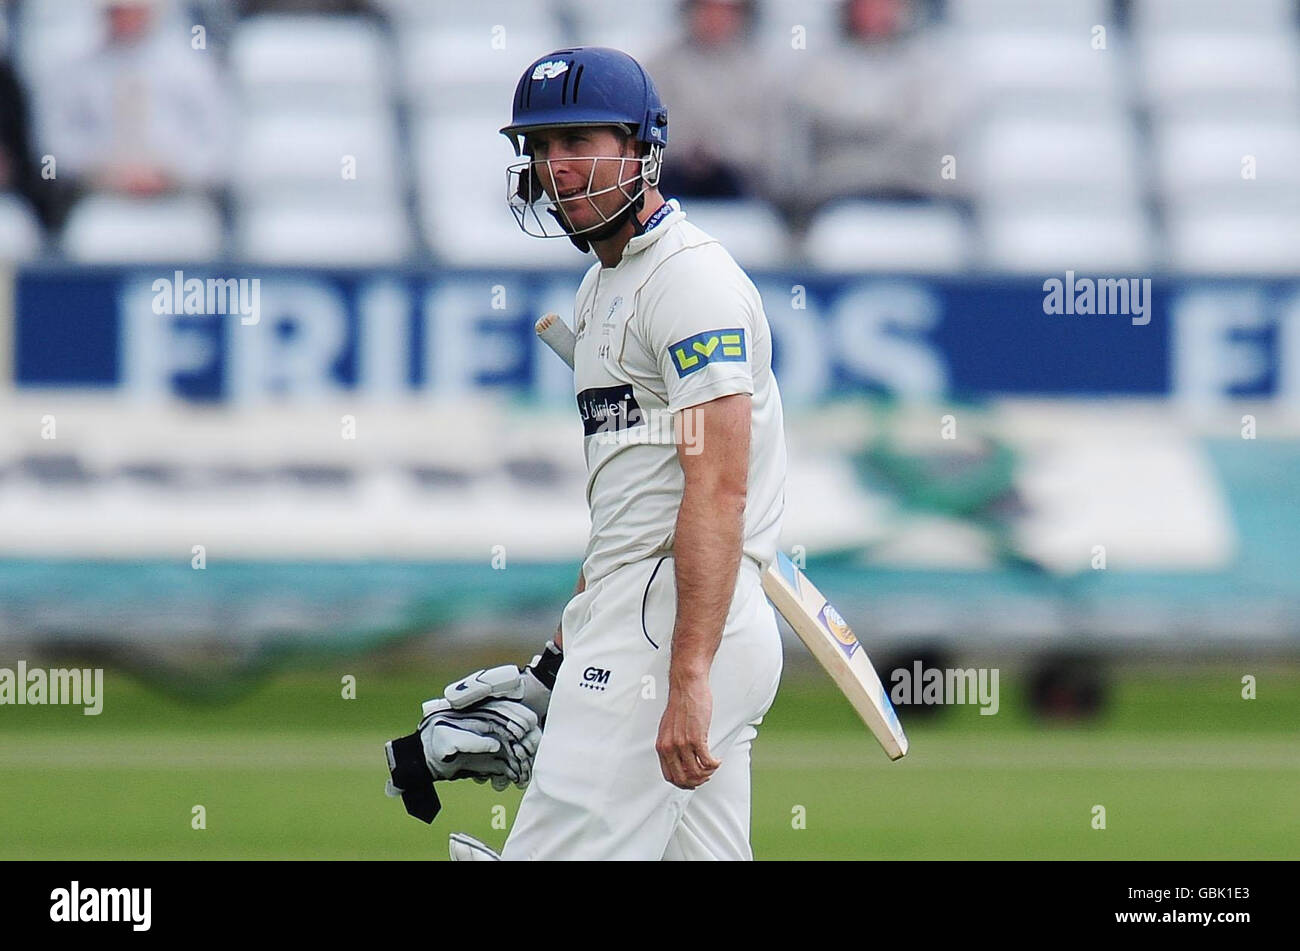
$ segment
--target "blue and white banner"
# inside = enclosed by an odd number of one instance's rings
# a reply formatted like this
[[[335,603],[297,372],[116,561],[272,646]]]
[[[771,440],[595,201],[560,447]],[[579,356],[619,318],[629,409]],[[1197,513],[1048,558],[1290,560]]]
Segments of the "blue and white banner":
[[[13,381],[18,388],[111,388],[130,395],[244,403],[341,395],[445,397],[485,390],[545,402],[572,399],[571,375],[533,336],[533,322],[551,310],[570,320],[579,273],[504,271],[359,271],[266,269],[233,265],[225,267],[34,268],[19,271],[14,284]],[[787,404],[796,405],[861,393],[927,398],[998,396],[1151,396],[1203,402],[1240,397],[1300,404],[1300,282],[1293,280],[1155,278],[1119,310],[1106,307],[1107,282],[1069,273],[1047,279],[954,279],[766,272],[754,275],[773,329],[777,370]]]

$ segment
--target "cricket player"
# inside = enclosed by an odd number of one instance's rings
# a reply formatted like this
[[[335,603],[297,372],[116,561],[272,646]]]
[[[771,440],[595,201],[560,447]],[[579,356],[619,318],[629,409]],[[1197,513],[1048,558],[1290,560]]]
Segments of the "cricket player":
[[[750,753],[760,723],[775,698],[783,663],[778,628],[760,582],[761,569],[775,558],[782,516],[786,458],[780,395],[771,369],[772,339],[758,292],[727,251],[656,190],[668,137],[668,112],[649,76],[631,56],[613,49],[591,47],[554,51],[528,67],[515,90],[512,122],[503,128],[521,158],[508,172],[508,202],[526,234],[566,238],[596,258],[578,288],[575,305],[575,394],[584,433],[591,532],[576,588],[553,641],[522,671],[509,665],[471,674],[426,706],[427,719],[406,745],[436,779],[467,777],[528,784],[501,859],[750,859]],[[487,846],[460,835],[451,837],[453,858],[495,859]],[[404,789],[396,771],[389,788]]]

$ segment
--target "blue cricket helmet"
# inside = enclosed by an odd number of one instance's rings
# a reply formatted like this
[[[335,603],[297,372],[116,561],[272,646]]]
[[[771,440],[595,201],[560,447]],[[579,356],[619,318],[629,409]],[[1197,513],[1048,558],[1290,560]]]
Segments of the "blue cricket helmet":
[[[615,125],[627,127],[637,140],[647,146],[663,148],[667,144],[668,112],[650,76],[634,58],[619,50],[603,47],[578,47],[554,51],[538,59],[525,70],[517,85],[513,102],[512,122],[499,130],[510,139],[518,155],[523,153],[523,136],[530,130],[570,125]]]

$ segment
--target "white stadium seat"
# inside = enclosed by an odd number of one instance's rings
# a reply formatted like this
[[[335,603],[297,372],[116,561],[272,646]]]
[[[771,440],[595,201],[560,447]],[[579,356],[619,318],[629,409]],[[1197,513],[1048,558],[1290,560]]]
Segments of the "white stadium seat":
[[[1300,257],[1300,213],[1293,209],[1288,212],[1212,210],[1189,210],[1171,212],[1167,217],[1170,267],[1180,271],[1219,274],[1275,274],[1281,276],[1295,276]]]
[[[1086,38],[1086,30],[1096,24],[1112,23],[1109,0],[1071,0],[1064,2],[1055,0],[961,0],[947,4],[949,19],[959,27],[979,29],[1052,29],[1081,31]]]
[[[402,191],[405,179],[399,157],[396,125],[388,109],[371,112],[305,113],[294,111],[254,111],[246,116],[237,142],[240,152],[234,165],[234,188],[243,195],[309,188],[315,193],[333,192],[341,201],[361,197],[391,200]],[[344,156],[355,159],[355,178],[344,178]]]
[[[405,208],[399,205],[369,205],[352,208],[319,204],[306,200],[289,199],[281,201],[272,200],[247,206],[237,215],[235,231],[235,256],[247,261],[281,265],[380,266],[402,263],[413,251],[413,241]]]
[[[1122,67],[1123,55],[1117,55],[1116,43],[1122,50],[1123,39],[1113,34],[1107,40],[1108,52],[1100,52],[1092,48],[1088,32],[986,32],[967,34],[960,45],[964,79],[968,85],[968,93],[975,102],[1002,108],[1008,106],[1038,107],[1073,114],[1081,108],[1113,112],[1128,101]]]
[[[1132,203],[1141,189],[1138,173],[1139,144],[1136,130],[1127,112],[1089,116],[1034,114],[997,115],[974,133],[967,169],[977,193],[987,200],[1001,203],[1028,202],[1038,199],[1083,198],[1102,203]],[[964,174],[959,159],[958,176]]]
[[[1153,130],[1157,191],[1168,204],[1216,205],[1220,210],[1272,207],[1300,197],[1300,120],[1259,122],[1248,119],[1222,119],[1207,118],[1157,124]],[[1248,156],[1253,159],[1253,170],[1244,161]],[[1254,177],[1242,175],[1244,170]]]
[[[1267,33],[1284,31],[1293,28],[1295,15],[1294,0],[1170,0],[1132,0],[1131,22],[1135,31],[1142,33],[1167,32],[1194,32],[1217,33],[1258,31]]]
[[[1137,62],[1142,91],[1155,116],[1184,115],[1204,115],[1213,108],[1229,116],[1263,112],[1295,114],[1300,101],[1300,57],[1294,32],[1256,35],[1184,34],[1151,36],[1139,45]]]
[[[426,0],[371,0],[371,5],[380,11],[392,24],[394,31],[399,33],[409,28],[427,23],[438,18],[439,12],[438,8]]]
[[[491,112],[498,128],[508,122],[514,90],[523,70],[537,57],[565,45],[558,29],[527,30],[522,27],[507,27],[506,40],[501,49],[493,46],[492,24],[488,22],[477,26],[450,28],[440,25],[415,28],[398,37],[400,69],[404,89],[413,107],[421,112],[433,109],[456,111],[479,110]]]
[[[1039,274],[1062,272],[1067,269],[1125,271],[1150,268],[1156,258],[1154,234],[1147,216],[1136,208],[1106,210],[1054,208],[990,207],[981,210],[980,245],[984,265],[998,271]]]
[[[913,271],[945,273],[963,271],[971,262],[970,238],[964,221],[956,210],[942,205],[899,205],[847,199],[829,206],[818,213],[809,227],[803,244],[804,256],[811,267],[830,271],[853,270]]]
[[[136,199],[104,194],[93,194],[81,200],[71,211],[63,229],[62,248],[71,260],[86,263],[119,263],[169,261],[205,261],[217,258],[222,254],[224,236],[220,213],[209,200],[196,196],[181,196],[150,199]]]
[[[513,30],[529,32],[556,28],[557,4],[552,0],[475,0],[471,2],[432,2],[428,0],[378,0],[377,5],[391,16],[398,26],[437,23],[453,30],[501,25],[506,27],[508,42],[513,42]]]
[[[41,251],[43,243],[42,229],[35,215],[25,200],[16,194],[0,191],[0,262],[11,262],[27,260],[36,256]]]
[[[789,236],[783,221],[774,209],[765,202],[757,200],[716,200],[691,199],[682,201],[682,208],[691,222],[718,239],[742,267],[769,268],[783,267],[789,264]]]
[[[386,40],[374,22],[363,18],[277,15],[261,15],[239,23],[232,38],[229,52],[230,68],[247,104],[254,107],[285,102],[319,102],[327,110],[372,107],[387,102],[390,85],[390,59]]]

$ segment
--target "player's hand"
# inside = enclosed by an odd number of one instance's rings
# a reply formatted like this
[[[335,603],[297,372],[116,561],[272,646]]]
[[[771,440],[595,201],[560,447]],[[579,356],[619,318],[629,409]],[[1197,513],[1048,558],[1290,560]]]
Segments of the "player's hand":
[[[674,680],[670,687],[666,710],[661,720],[656,745],[663,777],[675,786],[685,789],[694,789],[708,780],[721,763],[711,755],[708,746],[708,735],[712,712],[712,699],[708,676],[704,674]]]

